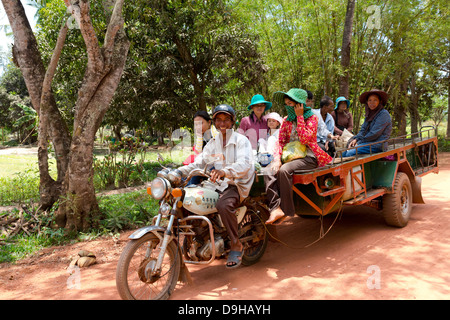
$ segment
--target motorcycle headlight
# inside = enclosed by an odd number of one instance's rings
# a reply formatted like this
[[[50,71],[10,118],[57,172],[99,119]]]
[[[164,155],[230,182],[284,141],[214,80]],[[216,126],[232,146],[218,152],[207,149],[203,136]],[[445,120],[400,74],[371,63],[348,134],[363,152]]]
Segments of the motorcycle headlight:
[[[169,186],[170,186],[169,182],[163,178],[158,177],[154,179],[151,183],[151,189],[152,197],[157,200],[160,200],[164,198],[167,194],[169,190]]]
[[[167,178],[172,184],[172,185],[176,186],[181,183],[182,179],[182,174],[180,170],[176,169],[174,170],[172,170],[168,173]]]
[[[166,168],[165,168],[161,170],[157,173],[157,177],[166,178],[167,180],[168,174],[170,170]]]

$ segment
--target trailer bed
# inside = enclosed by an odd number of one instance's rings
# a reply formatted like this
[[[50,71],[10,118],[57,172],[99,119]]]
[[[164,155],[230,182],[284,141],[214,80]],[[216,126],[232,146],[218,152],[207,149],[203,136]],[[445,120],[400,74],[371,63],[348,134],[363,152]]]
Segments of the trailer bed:
[[[432,134],[431,129],[414,134],[390,139],[384,142],[388,145],[383,152],[355,156],[349,158],[335,157],[329,165],[312,170],[302,171],[296,171],[293,176],[293,186],[295,207],[297,215],[325,215],[335,211],[345,205],[368,205],[382,210],[382,197],[387,194],[392,194],[394,190],[394,185],[399,172],[406,174],[409,178],[412,190],[412,203],[424,203],[421,193],[421,177],[432,172],[439,173],[438,160],[437,136]],[[348,149],[336,150],[343,151]]]

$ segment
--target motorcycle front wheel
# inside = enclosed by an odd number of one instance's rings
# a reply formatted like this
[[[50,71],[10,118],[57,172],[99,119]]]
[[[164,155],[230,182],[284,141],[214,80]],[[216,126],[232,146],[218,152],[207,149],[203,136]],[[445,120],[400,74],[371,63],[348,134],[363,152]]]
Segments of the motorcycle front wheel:
[[[181,257],[175,242],[171,241],[168,245],[166,250],[161,268],[156,274],[152,271],[158,257],[160,250],[160,240],[154,233],[148,233],[139,239],[130,241],[127,245],[122,253],[118,262],[116,273],[116,285],[121,298],[127,300],[164,300],[169,298],[177,283],[180,272],[181,262]]]

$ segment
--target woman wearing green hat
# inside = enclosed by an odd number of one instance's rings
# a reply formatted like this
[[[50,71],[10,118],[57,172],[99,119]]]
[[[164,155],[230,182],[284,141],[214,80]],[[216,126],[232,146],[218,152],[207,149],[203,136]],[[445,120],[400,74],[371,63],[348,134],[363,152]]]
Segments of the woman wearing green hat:
[[[335,121],[335,125],[334,134],[341,136],[345,128],[350,132],[354,131],[353,130],[353,118],[351,114],[348,109],[350,105],[350,100],[346,99],[345,97],[341,96],[336,99],[336,105],[334,110],[331,115]]]
[[[253,150],[257,150],[257,143],[260,137],[266,137],[268,129],[267,121],[263,115],[265,111],[269,110],[272,106],[271,102],[265,100],[263,96],[259,94],[252,96],[250,105],[248,106],[248,110],[252,110],[250,115],[241,119],[240,128],[239,126],[238,132],[246,136],[250,140]]]
[[[267,197],[271,213],[269,218],[265,224],[271,224],[278,220],[282,220],[288,216],[293,216],[295,212],[292,187],[292,175],[297,170],[308,170],[328,164],[332,159],[325,151],[321,149],[317,143],[317,138],[318,118],[306,104],[307,92],[302,89],[293,88],[286,92],[274,92],[273,101],[280,104],[284,104],[288,114],[283,123],[280,129],[278,142],[271,168],[273,172],[265,177]],[[306,156],[282,164],[282,157],[283,149],[289,142],[299,141],[302,145],[306,146]]]

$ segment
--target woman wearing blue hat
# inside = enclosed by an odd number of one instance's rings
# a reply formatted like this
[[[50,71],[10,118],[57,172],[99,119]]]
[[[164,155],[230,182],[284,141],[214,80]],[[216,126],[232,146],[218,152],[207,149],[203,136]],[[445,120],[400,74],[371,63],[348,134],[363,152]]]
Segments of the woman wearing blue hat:
[[[272,103],[265,100],[263,96],[259,94],[252,96],[250,105],[248,106],[248,110],[252,110],[250,115],[241,119],[240,128],[239,126],[238,132],[244,134],[250,140],[253,150],[257,150],[258,142],[260,137],[266,138],[267,134],[269,128],[267,124],[267,121],[263,115],[265,111],[269,110],[272,106]]]
[[[353,118],[351,113],[349,112],[350,100],[346,99],[345,97],[341,96],[336,99],[336,103],[335,108],[331,115],[335,121],[335,125],[334,132],[335,135],[341,136],[345,128],[350,132],[354,131],[353,130]]]

